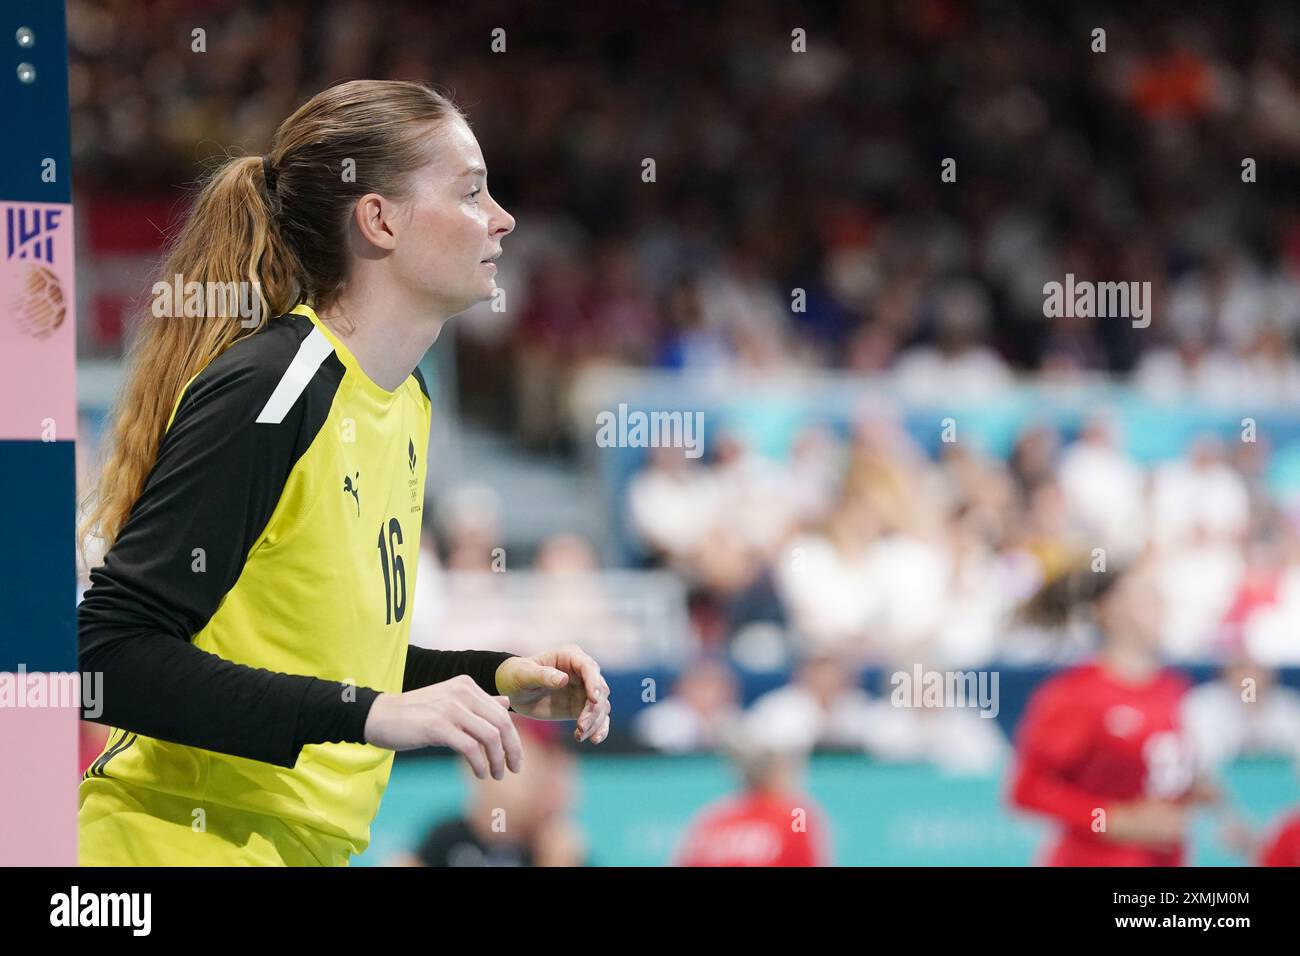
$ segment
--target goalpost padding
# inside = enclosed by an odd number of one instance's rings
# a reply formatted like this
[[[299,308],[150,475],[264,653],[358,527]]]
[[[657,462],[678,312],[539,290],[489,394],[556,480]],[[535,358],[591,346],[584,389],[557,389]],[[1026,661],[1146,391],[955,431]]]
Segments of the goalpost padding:
[[[79,726],[75,695],[65,694],[76,665],[75,442],[77,428],[73,216],[71,201],[67,45],[64,3],[45,0],[8,0],[0,9],[0,79],[5,148],[0,157],[0,459],[0,683],[0,865],[75,865]]]

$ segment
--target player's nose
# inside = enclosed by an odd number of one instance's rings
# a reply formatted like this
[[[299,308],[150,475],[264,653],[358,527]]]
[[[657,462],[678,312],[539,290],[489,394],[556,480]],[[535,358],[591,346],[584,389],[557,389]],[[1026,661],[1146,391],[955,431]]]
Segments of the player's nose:
[[[500,204],[493,200],[495,211],[490,223],[490,235],[500,238],[512,232],[515,227],[516,221]]]

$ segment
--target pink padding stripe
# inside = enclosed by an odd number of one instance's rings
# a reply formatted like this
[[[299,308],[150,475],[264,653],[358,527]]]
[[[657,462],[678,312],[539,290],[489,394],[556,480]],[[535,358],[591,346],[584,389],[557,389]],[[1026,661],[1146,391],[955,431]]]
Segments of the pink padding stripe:
[[[0,866],[76,866],[76,824],[78,783],[78,708],[24,707],[4,706],[0,708],[0,774],[5,782],[0,788]]]

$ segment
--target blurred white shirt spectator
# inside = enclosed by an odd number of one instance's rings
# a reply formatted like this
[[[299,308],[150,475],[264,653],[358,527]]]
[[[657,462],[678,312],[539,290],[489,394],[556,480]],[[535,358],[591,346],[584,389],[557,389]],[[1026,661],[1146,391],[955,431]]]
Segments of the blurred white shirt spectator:
[[[599,574],[597,557],[589,542],[577,534],[559,533],[546,538],[539,549],[534,563],[533,590],[528,599],[519,601],[522,614],[516,646],[527,648],[517,653],[530,654],[575,642],[609,668],[629,667],[644,658],[644,648],[639,644],[637,629],[632,620],[617,612],[615,595],[609,593]]]
[[[991,310],[987,292],[976,283],[956,280],[938,292],[935,303],[937,332],[935,344],[914,347],[903,354],[894,369],[895,381],[902,393],[912,398],[948,398],[955,395],[967,400],[995,396],[1012,384],[1012,377],[1005,362],[998,353],[985,344]]]
[[[1240,362],[1228,351],[1215,347],[1207,347],[1192,337],[1177,348],[1161,347],[1153,348],[1143,356],[1135,372],[1134,384],[1152,398],[1172,402],[1191,396],[1213,402],[1228,401],[1238,396],[1243,373]]]
[[[1006,618],[1011,608],[1011,582],[992,550],[966,541],[960,554],[954,551],[951,556],[946,598],[943,603],[943,619],[939,626],[935,646],[935,658],[945,666],[966,667],[984,664],[996,655]]]
[[[788,556],[775,564],[775,584],[793,628],[812,643],[823,648],[843,645],[863,638],[868,625],[879,612],[883,598],[879,583],[871,575],[874,565],[865,547],[838,545],[821,533],[797,536],[790,544]]]
[[[871,623],[870,636],[873,648],[886,655],[906,656],[916,647],[935,638],[944,620],[950,581],[950,555],[941,545],[904,533],[886,535],[874,542],[868,553],[869,577],[880,594],[878,610]]]
[[[828,705],[823,705],[814,693],[796,683],[765,693],[752,704],[746,719],[746,728],[768,746],[806,752],[818,747],[870,750],[872,745],[872,730],[881,708],[864,690],[855,687],[843,689]]]
[[[1236,596],[1246,569],[1245,556],[1235,543],[1214,539],[1190,542],[1161,558],[1158,574],[1163,607],[1162,645],[1165,653],[1175,659],[1187,660],[1211,654],[1222,636],[1222,623]]]
[[[948,772],[966,774],[988,774],[998,770],[1011,748],[994,718],[981,717],[978,710],[963,708],[915,708],[893,707],[885,702],[874,716],[871,739],[873,753],[882,760],[930,763]]]
[[[738,437],[724,434],[717,439],[718,462],[712,469],[717,497],[717,521],[724,529],[737,535],[750,546],[765,554],[770,552],[780,540],[786,536],[796,517],[794,502],[788,492],[787,475],[782,467],[749,449]]]
[[[1153,535],[1157,542],[1172,546],[1182,544],[1199,529],[1215,535],[1238,535],[1245,531],[1249,517],[1249,492],[1240,474],[1220,458],[1212,442],[1199,442],[1190,459],[1172,461],[1158,468],[1153,479],[1151,510],[1154,522]]]
[[[1222,678],[1199,685],[1190,691],[1183,702],[1183,722],[1202,765],[1208,769],[1217,770],[1243,756],[1270,754],[1300,759],[1300,692],[1275,683],[1273,676],[1265,669],[1246,667],[1229,669]],[[1241,681],[1247,677],[1256,678],[1252,700],[1243,700],[1244,688]]]
[[[706,327],[721,331],[777,334],[786,324],[788,305],[777,286],[753,258],[734,252],[727,261],[707,271],[699,284],[701,309]]]
[[[846,654],[809,649],[788,685],[766,693],[753,702],[745,718],[745,729],[748,735],[767,746],[798,752],[807,752],[817,747],[865,750],[870,748],[873,719],[879,705],[856,683],[856,669]]]
[[[804,430],[795,440],[784,480],[784,493],[789,500],[796,518],[809,522],[820,520],[832,506],[844,464],[842,447],[826,430],[814,427]]]
[[[1198,335],[1212,339],[1222,337],[1233,350],[1245,349],[1271,308],[1273,297],[1269,288],[1256,269],[1225,250],[1217,253],[1210,268],[1189,273],[1174,284],[1170,291],[1168,315],[1170,327],[1179,335]]]
[[[1281,329],[1271,322],[1260,329],[1251,345],[1237,357],[1240,374],[1234,399],[1238,406],[1247,405],[1291,404],[1300,399],[1300,363],[1294,354],[1291,339],[1293,333]]]
[[[804,752],[820,747],[861,750],[884,760],[927,762],[957,773],[990,773],[998,767],[1010,749],[995,719],[980,717],[977,710],[962,708],[922,708],[896,707],[847,682],[848,673],[828,657],[817,657],[804,664],[793,683],[765,694],[753,703],[746,719],[746,729],[768,745]]]
[[[1244,641],[1251,655],[1263,664],[1271,666],[1300,666],[1300,565],[1293,564],[1283,571],[1280,578],[1276,604],[1262,606],[1253,612],[1243,624]]]
[[[694,549],[713,529],[716,524],[720,500],[718,483],[715,477],[701,465],[684,457],[683,449],[661,448],[651,450],[651,465],[634,476],[629,487],[628,498],[632,527],[646,545],[676,561],[686,560]]]
[[[1105,424],[1093,421],[1085,429],[1081,440],[1071,445],[1063,454],[1058,468],[1058,479],[1072,522],[1100,546],[1119,553],[1133,553],[1140,545],[1145,527],[1145,476],[1143,471],[1118,445],[1118,441]]]
[[[738,702],[738,686],[734,676],[725,665],[715,661],[705,660],[688,666],[681,675],[668,698],[647,705],[638,714],[633,725],[633,733],[642,744],[666,753],[682,753],[715,749],[721,746],[742,715]]]
[[[958,395],[967,400],[997,396],[1013,382],[1006,364],[995,351],[983,345],[972,345],[950,355],[928,346],[917,347],[906,351],[895,366],[894,375],[897,386],[903,394],[913,399],[942,398]]]

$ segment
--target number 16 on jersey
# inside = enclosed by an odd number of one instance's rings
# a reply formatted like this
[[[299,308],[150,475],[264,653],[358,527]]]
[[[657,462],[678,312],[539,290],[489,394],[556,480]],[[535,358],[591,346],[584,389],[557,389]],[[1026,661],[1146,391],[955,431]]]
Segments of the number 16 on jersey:
[[[403,541],[400,523],[394,516],[385,525],[381,524],[378,537],[378,543],[385,590],[386,624],[391,624],[395,619],[398,623],[403,620],[406,604],[406,582],[403,560],[398,550]]]

